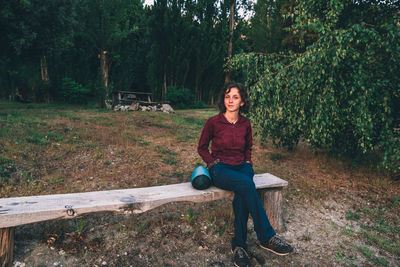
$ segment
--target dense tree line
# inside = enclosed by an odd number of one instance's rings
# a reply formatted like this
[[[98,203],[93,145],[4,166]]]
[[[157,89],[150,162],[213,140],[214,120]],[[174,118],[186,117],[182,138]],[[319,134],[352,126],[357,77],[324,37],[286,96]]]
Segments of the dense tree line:
[[[28,0],[1,1],[0,24],[1,28],[0,97],[5,98],[24,92],[32,100],[38,102],[89,100],[101,103],[115,90],[123,90],[152,92],[156,100],[164,100],[168,89],[188,88],[198,101],[213,102],[216,90],[222,86],[225,75],[223,67],[226,60],[229,38],[229,18],[232,0],[156,0],[153,6],[144,6],[140,0],[54,0],[50,1]],[[234,54],[244,46],[243,35],[244,27],[236,26],[243,23],[243,17],[238,16],[237,5],[234,14],[236,25],[232,40]],[[75,90],[82,97],[70,98],[70,90]]]
[[[399,44],[400,34],[399,3],[392,1],[353,1],[331,0],[327,1],[311,0],[302,2],[284,16],[293,20],[288,31],[300,38],[294,38],[298,44],[297,49],[282,50],[278,53],[250,53],[237,55],[230,63],[230,67],[241,73],[250,87],[253,107],[252,116],[261,136],[273,140],[276,144],[293,149],[300,140],[307,142],[313,147],[327,149],[337,154],[343,154],[375,164],[380,162],[383,167],[394,172],[400,172],[400,48]]]

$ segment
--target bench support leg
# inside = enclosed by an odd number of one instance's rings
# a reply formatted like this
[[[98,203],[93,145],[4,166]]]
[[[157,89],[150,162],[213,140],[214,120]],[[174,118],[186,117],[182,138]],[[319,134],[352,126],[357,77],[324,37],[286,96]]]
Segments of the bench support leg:
[[[14,228],[12,227],[10,228],[0,228],[0,266],[2,267],[11,266],[13,259],[14,239]]]
[[[277,232],[283,232],[286,230],[284,225],[282,208],[281,203],[282,205],[282,187],[279,188],[265,189],[258,190],[259,195],[260,199],[263,204],[267,214],[270,222],[273,228]]]

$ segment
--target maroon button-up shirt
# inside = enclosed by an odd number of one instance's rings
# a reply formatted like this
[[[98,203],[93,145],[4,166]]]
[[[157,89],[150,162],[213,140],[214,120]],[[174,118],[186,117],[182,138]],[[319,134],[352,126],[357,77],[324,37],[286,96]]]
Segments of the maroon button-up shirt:
[[[240,115],[238,121],[234,124],[228,122],[223,113],[220,113],[208,119],[203,129],[198,146],[198,152],[207,165],[217,159],[224,163],[231,165],[238,165],[247,161],[251,163],[252,135],[250,120]],[[209,144],[211,140],[211,154],[209,150]]]

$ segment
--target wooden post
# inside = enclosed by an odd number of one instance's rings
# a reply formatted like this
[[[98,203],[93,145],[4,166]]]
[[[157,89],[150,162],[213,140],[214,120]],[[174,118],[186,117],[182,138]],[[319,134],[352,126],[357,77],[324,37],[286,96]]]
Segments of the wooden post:
[[[0,266],[2,267],[11,266],[13,259],[14,239],[14,227],[9,227],[11,228],[0,228],[0,243],[1,241],[0,248]]]
[[[283,232],[286,230],[284,225],[282,209],[281,205],[282,201],[282,191],[283,187],[277,187],[279,188],[263,189],[258,190],[259,195],[260,199],[263,204],[267,214],[270,222],[273,228],[277,232]]]

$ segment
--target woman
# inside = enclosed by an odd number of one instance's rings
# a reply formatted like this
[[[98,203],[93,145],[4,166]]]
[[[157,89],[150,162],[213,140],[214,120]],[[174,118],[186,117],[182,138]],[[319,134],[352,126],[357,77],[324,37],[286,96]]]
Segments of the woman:
[[[246,238],[247,236],[247,223],[249,214],[253,217],[254,228],[261,247],[271,251],[279,255],[285,255],[293,251],[292,247],[284,241],[277,237],[275,232],[271,226],[261,202],[258,196],[253,180],[254,172],[252,166],[251,156],[252,144],[252,133],[250,120],[241,115],[249,111],[249,103],[247,91],[242,84],[232,83],[226,86],[221,93],[218,102],[220,113],[208,119],[203,129],[198,146],[198,152],[207,165],[215,186],[227,190],[234,192],[233,206],[234,216],[234,236],[231,242],[235,266],[250,266],[250,261],[247,250]],[[211,140],[211,154],[208,148]]]

